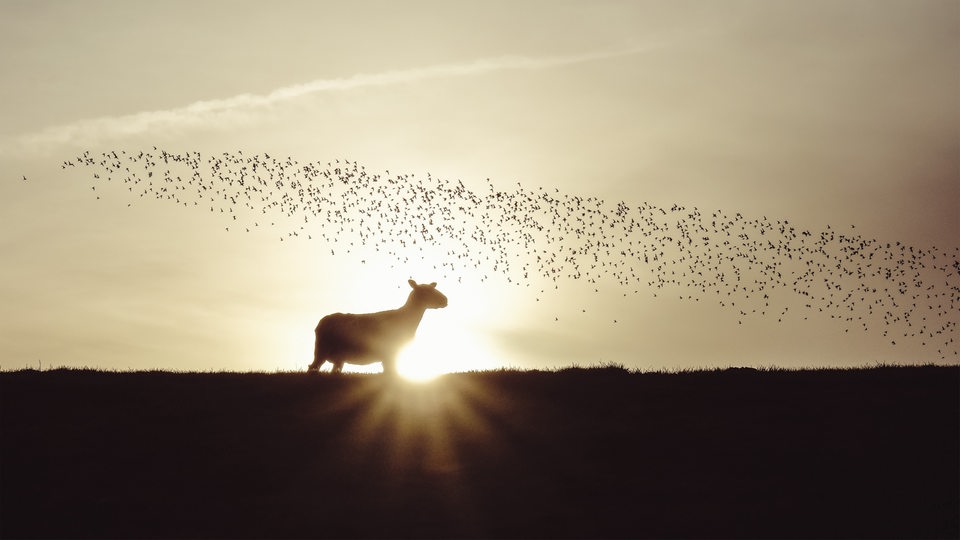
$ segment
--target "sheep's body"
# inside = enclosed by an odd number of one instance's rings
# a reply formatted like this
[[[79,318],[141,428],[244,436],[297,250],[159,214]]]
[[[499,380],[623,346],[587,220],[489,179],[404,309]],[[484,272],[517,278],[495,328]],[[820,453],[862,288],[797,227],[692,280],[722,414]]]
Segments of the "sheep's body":
[[[340,372],[346,363],[362,365],[381,362],[385,373],[396,373],[396,357],[401,347],[413,339],[426,309],[446,307],[447,298],[436,289],[436,283],[421,286],[410,280],[411,292],[406,303],[397,309],[365,314],[335,313],[322,318],[316,328],[314,359],[307,371],[317,371],[326,360],[332,363],[334,372]]]
[[[363,365],[379,362],[383,363],[384,371],[393,371],[392,361],[401,347],[413,339],[419,321],[401,309],[365,314],[333,313],[322,318],[316,329],[316,340],[314,362],[310,369],[317,369],[325,361],[330,361],[334,367],[334,371],[340,371],[345,363]]]

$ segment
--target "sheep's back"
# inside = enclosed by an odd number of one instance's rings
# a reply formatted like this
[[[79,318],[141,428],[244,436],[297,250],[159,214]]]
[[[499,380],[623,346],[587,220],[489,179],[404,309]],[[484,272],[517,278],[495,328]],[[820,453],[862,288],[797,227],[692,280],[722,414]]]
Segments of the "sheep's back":
[[[387,352],[396,349],[406,341],[404,329],[397,324],[396,318],[391,311],[364,314],[336,313],[323,317],[317,327],[317,337],[328,351],[346,354],[379,351]]]

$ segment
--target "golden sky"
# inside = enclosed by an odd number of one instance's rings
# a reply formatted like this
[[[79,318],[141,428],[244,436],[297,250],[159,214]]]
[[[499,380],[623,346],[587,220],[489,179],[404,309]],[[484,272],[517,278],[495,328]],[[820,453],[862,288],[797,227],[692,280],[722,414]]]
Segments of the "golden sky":
[[[311,359],[313,328],[323,314],[397,308],[407,296],[407,278],[438,283],[451,305],[425,316],[418,342],[423,357],[444,358],[452,368],[582,366],[611,361],[646,370],[737,365],[797,367],[957,361],[957,314],[960,217],[960,4],[954,1],[703,2],[46,2],[0,1],[0,243],[4,263],[0,267],[0,368],[79,366],[127,369],[303,369]],[[610,278],[524,278],[485,266],[441,273],[450,254],[435,246],[424,251],[346,249],[356,234],[325,241],[321,224],[285,214],[253,228],[261,208],[235,207],[237,217],[145,196],[95,166],[61,166],[65,162],[116,151],[147,174],[138,152],[273,157],[333,168],[347,159],[374,175],[458,182],[481,196],[494,191],[602,199],[601,213],[612,217],[619,201],[665,229],[692,224],[691,211],[767,222],[785,221],[814,240],[827,233],[865,240],[877,259],[848,262],[842,284],[911,289],[854,305],[832,297],[811,300],[781,286],[769,313],[740,315],[758,296],[734,305],[708,286],[691,296],[688,276],[662,289],[648,284],[656,269],[620,252],[643,236],[619,236],[604,263],[633,265],[644,275],[626,283]],[[543,238],[534,248],[510,245],[507,259],[524,262],[539,253],[569,253],[569,241]],[[716,248],[747,262],[760,232],[753,239]],[[836,264],[846,240],[837,240],[813,263]],[[834,317],[838,303],[870,324]],[[763,250],[751,271],[781,260]],[[485,247],[468,242],[460,247],[477,256]],[[311,239],[284,235],[302,226]],[[900,317],[907,298],[920,306]],[[861,279],[881,267],[890,274]]]

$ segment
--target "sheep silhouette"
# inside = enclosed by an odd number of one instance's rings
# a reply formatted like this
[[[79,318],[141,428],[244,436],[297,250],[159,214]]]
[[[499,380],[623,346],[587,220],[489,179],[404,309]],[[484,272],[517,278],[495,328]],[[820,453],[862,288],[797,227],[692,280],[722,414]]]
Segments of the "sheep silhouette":
[[[384,373],[396,375],[396,357],[401,347],[413,339],[426,309],[445,308],[448,302],[446,296],[436,289],[436,283],[420,284],[411,279],[407,281],[412,289],[405,304],[397,309],[364,314],[334,313],[322,318],[316,328],[314,359],[308,368],[308,372],[318,370],[327,361],[331,362],[334,374],[341,372],[345,363],[363,365],[381,361]]]

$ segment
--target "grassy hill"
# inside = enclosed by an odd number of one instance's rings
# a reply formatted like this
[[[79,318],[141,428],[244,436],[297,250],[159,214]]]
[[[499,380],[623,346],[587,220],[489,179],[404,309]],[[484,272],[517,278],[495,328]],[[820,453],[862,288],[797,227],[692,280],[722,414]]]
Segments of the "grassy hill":
[[[69,370],[0,372],[0,534],[4,537],[198,537],[275,538],[314,537],[954,537],[960,532],[960,366],[801,371],[734,370],[644,375],[611,368],[544,372],[494,372],[447,375],[425,386],[399,382],[376,375],[117,373]]]

